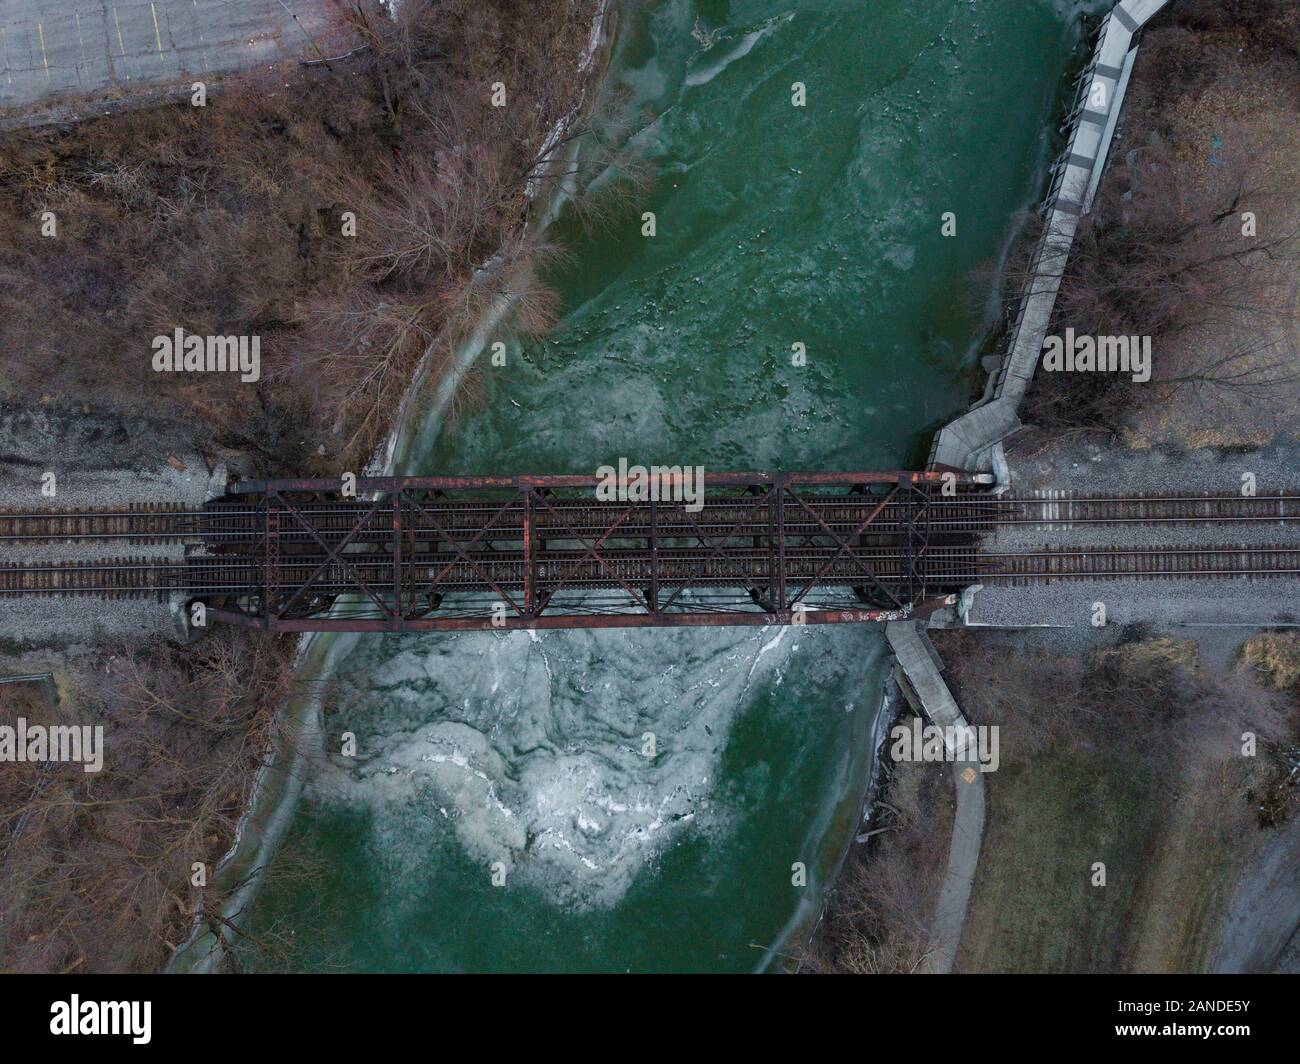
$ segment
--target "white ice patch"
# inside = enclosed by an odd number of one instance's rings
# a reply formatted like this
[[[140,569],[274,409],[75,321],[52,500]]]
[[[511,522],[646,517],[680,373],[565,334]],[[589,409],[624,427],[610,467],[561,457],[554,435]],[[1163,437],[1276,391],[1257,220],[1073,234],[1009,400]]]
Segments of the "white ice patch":
[[[376,652],[396,649],[396,642],[362,644],[340,671],[372,678],[364,705],[346,725],[358,733],[358,759],[333,759],[312,784],[319,800],[368,808],[383,849],[403,875],[437,875],[430,858],[450,825],[458,845],[484,868],[485,883],[495,862],[504,864],[508,882],[525,882],[561,905],[609,907],[617,903],[638,875],[680,831],[725,831],[726,825],[710,798],[729,730],[740,708],[785,664],[794,641],[768,629],[463,634],[454,640],[404,637],[396,654],[384,661]],[[648,760],[642,753],[645,734],[653,733],[656,756]]]
[[[709,62],[701,64],[687,74],[685,84],[690,87],[694,87],[706,84],[711,81],[733,63],[747,56],[763,37],[772,32],[782,24],[790,22],[794,18],[792,14],[766,20],[759,29],[743,33],[737,42],[721,51],[716,57],[711,56]]]

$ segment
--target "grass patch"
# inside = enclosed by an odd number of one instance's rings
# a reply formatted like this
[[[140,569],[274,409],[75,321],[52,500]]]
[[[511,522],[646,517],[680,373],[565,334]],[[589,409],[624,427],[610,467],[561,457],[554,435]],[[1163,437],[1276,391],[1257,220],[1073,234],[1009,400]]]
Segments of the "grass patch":
[[[956,696],[971,723],[1000,725],[1002,766],[985,777],[988,806],[983,846],[957,963],[958,970],[1005,972],[1172,972],[1205,970],[1236,879],[1258,839],[1257,793],[1274,771],[1271,757],[1242,757],[1240,737],[1245,730],[1276,738],[1289,734],[1288,703],[1239,671],[1220,676],[1200,666],[1194,642],[1167,638],[1142,638],[1074,657],[1029,651],[1001,639],[947,632],[939,640]],[[1097,862],[1105,865],[1105,885],[1093,885]]]
[[[1240,658],[1241,665],[1252,669],[1261,681],[1276,689],[1285,689],[1300,686],[1300,632],[1288,630],[1261,633],[1248,639],[1242,647]]]
[[[986,778],[988,813],[983,849],[956,969],[989,972],[1157,972],[1202,970],[1243,854],[1239,843],[1251,826],[1234,771],[1223,767],[1200,787],[1171,795],[1167,775],[1099,753],[1057,747],[1026,765],[1010,765]],[[1106,886],[1093,886],[1093,862],[1105,863]]]

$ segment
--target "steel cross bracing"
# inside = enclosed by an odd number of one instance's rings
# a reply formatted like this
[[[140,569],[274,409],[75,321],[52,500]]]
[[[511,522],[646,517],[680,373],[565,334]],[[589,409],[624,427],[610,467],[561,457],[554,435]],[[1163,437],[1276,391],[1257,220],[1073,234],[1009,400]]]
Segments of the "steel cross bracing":
[[[927,565],[932,548],[965,555],[975,532],[991,525],[999,503],[974,491],[976,478],[958,471],[871,473],[705,474],[699,506],[691,506],[666,482],[658,497],[601,501],[595,476],[360,478],[355,497],[342,497],[338,480],[284,480],[240,483],[204,511],[204,553],[190,558],[184,581],[187,592],[207,603],[207,617],[229,623],[280,631],[384,631],[573,628],[868,622],[920,615],[950,601],[968,575],[932,573]]]
[[[197,510],[166,503],[81,509],[0,511],[0,556],[8,544],[21,544],[24,554],[0,557],[0,603],[14,596],[149,597],[179,605],[196,618],[200,602],[219,619],[270,629],[385,629],[785,623],[877,620],[918,615],[972,584],[1018,585],[1095,580],[1300,579],[1300,491],[1285,488],[1245,498],[1234,492],[1111,496],[1044,489],[1020,496],[979,491],[986,480],[933,473],[738,475],[706,477],[704,499],[693,491],[681,500],[672,488],[695,485],[680,476],[665,495],[601,499],[590,477],[450,478],[364,481],[346,498],[333,481],[281,481],[242,485]],[[1127,529],[1137,526],[1203,529],[1196,542],[1080,544],[1070,529]],[[993,529],[1044,529],[1065,539],[1029,549],[1000,545],[986,534]],[[173,546],[144,555],[91,557],[63,546],[81,542]],[[42,542],[56,553],[42,558],[31,551]]]

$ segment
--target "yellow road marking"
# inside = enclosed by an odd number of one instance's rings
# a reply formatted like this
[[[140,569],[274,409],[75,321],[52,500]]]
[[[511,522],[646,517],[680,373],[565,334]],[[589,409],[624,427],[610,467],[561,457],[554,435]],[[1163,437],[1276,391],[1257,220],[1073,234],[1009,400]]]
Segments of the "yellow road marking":
[[[160,56],[160,60],[164,58],[160,35],[155,3],[151,0],[150,4],[153,21],[158,52]]]
[[[43,24],[38,21],[38,29],[41,45],[44,68],[47,80],[50,80],[50,71],[46,52],[45,41],[43,31]]]
[[[78,12],[74,12],[78,33],[80,49],[83,64],[87,64],[83,35]]]
[[[115,6],[113,10],[116,31],[119,39],[119,45],[122,56],[125,60],[126,54],[117,10]]]

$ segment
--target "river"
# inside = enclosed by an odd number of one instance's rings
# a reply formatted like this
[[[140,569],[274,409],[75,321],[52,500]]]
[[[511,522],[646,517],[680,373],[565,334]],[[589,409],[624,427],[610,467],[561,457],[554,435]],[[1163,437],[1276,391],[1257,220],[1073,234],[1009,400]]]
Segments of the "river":
[[[620,459],[730,470],[907,468],[922,462],[933,428],[963,408],[992,304],[970,275],[1004,249],[1015,213],[1040,194],[1050,145],[1047,129],[1080,46],[1077,5],[1066,0],[676,1],[625,7],[607,76],[607,89],[621,88],[632,123],[631,139],[657,175],[649,197],[608,233],[588,236],[565,214],[553,227],[572,259],[550,279],[563,295],[564,320],[545,341],[508,345],[506,363],[488,374],[481,403],[425,433],[408,467],[421,473],[586,472]],[[354,732],[358,758],[328,757],[308,782],[275,874],[258,897],[250,927],[258,941],[276,940],[275,962],[250,949],[248,965],[371,971],[731,971],[771,967],[791,929],[806,924],[857,816],[885,679],[883,637],[874,627],[815,626],[807,628],[402,635],[358,638],[337,665],[338,705],[323,721],[327,750]],[[642,236],[641,210],[655,214],[655,236]],[[792,365],[792,344],[805,345],[806,365]],[[956,235],[942,234],[944,212],[955,215]],[[804,85],[805,106],[792,105],[794,83]]]

